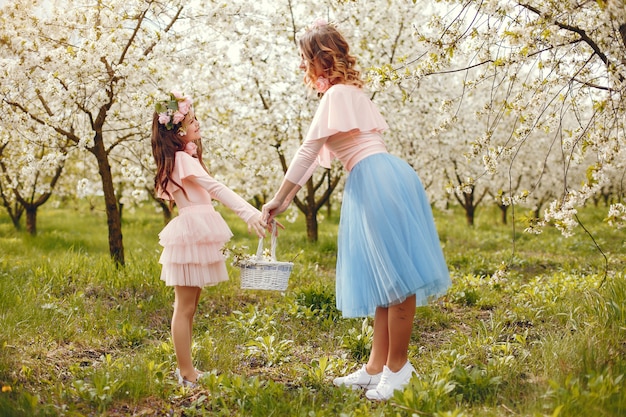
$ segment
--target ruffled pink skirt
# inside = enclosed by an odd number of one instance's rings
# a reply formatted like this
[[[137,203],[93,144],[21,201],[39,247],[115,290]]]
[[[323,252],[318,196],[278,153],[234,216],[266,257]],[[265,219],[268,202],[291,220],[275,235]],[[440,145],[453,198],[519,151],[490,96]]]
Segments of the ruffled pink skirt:
[[[214,285],[229,279],[222,250],[224,245],[233,235],[225,221],[212,205],[199,205],[179,209],[179,215],[170,221],[159,234],[159,243],[164,248],[159,260],[162,265],[161,279],[169,286],[184,286],[201,287]]]

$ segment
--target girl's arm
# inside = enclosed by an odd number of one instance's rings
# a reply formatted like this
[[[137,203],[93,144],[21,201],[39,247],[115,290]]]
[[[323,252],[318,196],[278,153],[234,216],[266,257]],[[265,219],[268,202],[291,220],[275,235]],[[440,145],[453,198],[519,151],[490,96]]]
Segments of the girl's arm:
[[[262,219],[261,212],[232,190],[225,185],[211,177],[207,174],[200,177],[196,176],[186,178],[195,182],[210,193],[212,198],[216,199],[235,212],[243,221],[247,223],[249,232],[254,231],[260,237],[265,237],[265,230],[267,225]]]

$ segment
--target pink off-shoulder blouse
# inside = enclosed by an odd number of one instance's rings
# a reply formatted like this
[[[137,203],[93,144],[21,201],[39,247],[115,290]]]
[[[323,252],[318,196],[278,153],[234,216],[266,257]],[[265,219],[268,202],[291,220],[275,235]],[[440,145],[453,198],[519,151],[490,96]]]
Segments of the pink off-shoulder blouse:
[[[346,170],[350,171],[359,161],[370,155],[387,152],[381,133],[388,128],[387,123],[374,104],[361,88],[351,85],[337,84],[328,89],[322,98],[307,134],[306,138],[293,159],[285,176],[286,179],[301,186],[308,180],[318,164],[328,169],[333,158],[338,158]]]

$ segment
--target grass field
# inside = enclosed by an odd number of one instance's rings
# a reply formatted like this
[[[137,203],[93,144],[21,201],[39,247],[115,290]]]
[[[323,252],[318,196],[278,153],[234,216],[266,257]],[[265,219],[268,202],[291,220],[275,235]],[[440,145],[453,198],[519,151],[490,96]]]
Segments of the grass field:
[[[7,215],[0,213],[0,416],[455,416],[626,416],[626,232],[603,225],[601,210],[587,207],[579,216],[606,256],[608,261],[581,228],[569,239],[550,228],[539,236],[525,234],[497,223],[497,209],[480,211],[474,229],[466,226],[461,211],[436,212],[436,221],[454,284],[446,296],[417,311],[409,356],[420,374],[405,391],[386,403],[369,402],[361,392],[332,387],[331,378],[356,369],[368,355],[372,332],[370,319],[342,319],[334,304],[334,270],[338,218],[331,216],[320,224],[320,241],[308,244],[302,219],[291,225],[278,238],[278,259],[296,261],[286,293],[241,290],[237,268],[231,268],[231,281],[203,291],[195,327],[194,357],[198,368],[210,372],[197,389],[181,389],[173,378],[175,360],[168,332],[174,292],[160,281],[158,234],[162,227],[162,216],[150,207],[126,213],[123,228],[127,265],[117,269],[109,259],[105,216],[102,210],[49,208],[39,213],[38,237],[15,231]],[[245,224],[225,210],[221,210],[236,236],[229,244],[237,250],[253,254],[258,241],[247,233]]]

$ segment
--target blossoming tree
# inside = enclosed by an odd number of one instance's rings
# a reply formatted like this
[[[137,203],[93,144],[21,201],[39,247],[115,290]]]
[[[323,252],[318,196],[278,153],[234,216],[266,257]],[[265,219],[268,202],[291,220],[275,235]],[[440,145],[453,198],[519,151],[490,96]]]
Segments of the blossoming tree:
[[[340,24],[370,81],[370,93],[392,127],[385,135],[389,150],[407,160],[419,173],[433,202],[445,208],[455,194],[462,200],[471,211],[491,195],[503,209],[515,203],[535,210],[548,205],[543,218],[528,224],[531,231],[551,221],[567,233],[575,226],[576,208],[600,193],[614,191],[624,175],[624,40],[626,16],[621,0],[588,2],[535,0],[523,3],[510,0],[411,2],[397,0],[342,2],[300,2],[277,0],[269,8],[258,2],[100,0],[93,3],[61,0],[43,2],[19,0],[0,8],[0,139],[2,170],[0,190],[5,206],[19,221],[20,209],[14,189],[24,196],[37,189],[37,198],[52,190],[55,167],[64,167],[55,187],[68,185],[65,192],[86,195],[96,190],[105,198],[111,256],[124,263],[121,227],[121,206],[145,199],[151,194],[153,170],[149,142],[153,98],[176,88],[193,97],[197,115],[202,124],[206,162],[213,174],[259,206],[274,192],[305,133],[317,105],[317,98],[305,94],[295,38],[314,18],[322,17]],[[307,218],[310,238],[315,238],[321,208],[333,199],[341,199],[342,171],[337,164],[329,172],[319,168],[292,207],[291,217],[302,211]],[[626,207],[614,198],[607,216],[617,226],[626,223]],[[15,180],[26,173],[39,173],[37,183]]]
[[[524,203],[543,180],[561,179],[550,187],[555,196],[537,227],[551,222],[567,234],[576,227],[576,210],[611,181],[611,170],[624,171],[624,128],[625,114],[624,91],[626,70],[626,7],[622,1],[532,1],[488,0],[477,3],[449,0],[440,3],[442,7],[434,10],[428,25],[418,28],[417,36],[426,53],[417,54],[404,65],[379,71],[380,82],[428,83],[428,79],[447,74],[462,74],[464,91],[454,102],[460,112],[475,115],[474,124],[482,131],[474,133],[465,151],[467,162],[475,168],[481,163],[483,172],[501,175],[513,166],[519,173],[529,165],[521,163],[515,168],[511,161],[524,160],[539,162],[534,184],[506,191],[508,203]],[[625,222],[623,203],[613,203],[608,215],[617,225]],[[469,107],[462,99],[472,92],[489,98],[481,108]],[[462,190],[472,185],[476,178],[469,174],[467,180],[455,187]],[[441,130],[454,134],[454,124],[448,124]]]
[[[193,53],[191,47],[203,47],[211,38],[195,36],[186,22],[194,16],[214,17],[212,2],[195,3],[202,11],[182,1],[163,2],[155,1],[100,1],[93,3],[60,0],[52,2],[20,1],[6,5],[1,9],[0,50],[3,64],[0,73],[0,109],[7,118],[2,121],[7,126],[19,124],[29,143],[61,150],[61,142],[70,144],[69,152],[87,152],[95,158],[106,208],[110,254],[117,263],[124,264],[120,209],[115,187],[113,172],[120,169],[114,161],[124,160],[136,141],[145,140],[146,121],[151,111],[148,97],[158,91],[163,79],[172,75],[169,71],[185,64]],[[36,133],[42,129],[52,133],[41,136]],[[10,138],[18,143],[24,138]],[[6,165],[13,162],[3,158]]]

